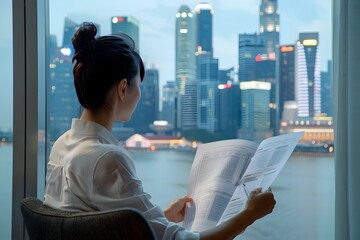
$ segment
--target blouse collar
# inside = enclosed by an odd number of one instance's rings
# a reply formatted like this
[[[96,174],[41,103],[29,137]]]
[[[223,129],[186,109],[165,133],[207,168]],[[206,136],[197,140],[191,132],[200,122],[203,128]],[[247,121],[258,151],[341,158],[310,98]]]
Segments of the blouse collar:
[[[77,119],[72,119],[72,124],[71,128],[74,133],[77,133],[82,135],[95,136],[99,137],[106,140],[107,141],[112,144],[116,145],[120,145],[119,141],[112,135],[110,131],[103,126],[97,123],[90,121],[83,120]]]

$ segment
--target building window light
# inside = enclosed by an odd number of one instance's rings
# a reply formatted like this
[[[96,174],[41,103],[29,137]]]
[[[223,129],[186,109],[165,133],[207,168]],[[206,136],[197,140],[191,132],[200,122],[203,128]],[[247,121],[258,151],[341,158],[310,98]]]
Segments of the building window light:
[[[268,6],[265,10],[265,11],[267,14],[271,14],[275,11],[274,10],[273,6]]]
[[[189,31],[186,29],[180,29],[180,33],[187,33]]]
[[[274,30],[274,25],[273,24],[269,24],[267,27],[267,31],[269,32],[273,32]]]

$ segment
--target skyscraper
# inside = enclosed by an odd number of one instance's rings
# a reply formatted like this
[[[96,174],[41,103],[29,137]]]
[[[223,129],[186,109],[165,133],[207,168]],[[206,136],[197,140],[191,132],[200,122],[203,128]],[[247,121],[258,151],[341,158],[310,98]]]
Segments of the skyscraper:
[[[140,50],[139,41],[139,21],[135,18],[131,16],[115,16],[111,18],[111,30],[112,34],[120,33],[124,33],[128,35],[133,39],[135,43],[136,49]]]
[[[280,30],[279,19],[279,15],[277,12],[277,0],[262,0],[262,2],[260,6],[260,37],[264,39],[265,47],[267,53],[276,53],[279,46],[279,34]]]
[[[252,81],[256,79],[256,62],[255,60],[256,56],[266,53],[263,39],[256,33],[252,34],[248,34],[239,34],[239,81]]]
[[[51,141],[55,141],[57,138],[71,127],[71,119],[80,117],[81,108],[75,91],[72,72],[73,69],[72,58],[74,52],[71,39],[80,25],[68,18],[65,18],[63,37],[63,45],[59,47],[55,36],[50,37],[48,56],[49,56],[48,95],[49,100],[48,109],[49,112],[48,117],[48,129],[50,136],[49,135]]]
[[[212,35],[212,19],[213,11],[212,6],[208,3],[200,3],[195,7],[196,19],[196,32],[197,30],[196,39],[196,47],[198,52],[210,53],[212,57],[213,52]]]
[[[268,136],[270,128],[270,108],[269,110],[270,96],[271,84],[266,82],[254,81],[248,81],[246,82],[240,82],[241,96],[241,125],[240,138],[252,140],[261,140]]]
[[[218,59],[213,58],[210,54],[202,54],[197,57],[197,62],[198,74],[197,78],[199,87],[198,88],[198,128],[206,130],[213,133],[218,130],[218,122],[217,115],[218,117],[219,100],[218,95],[219,93],[218,88],[219,80]]]
[[[333,98],[332,69],[332,62],[333,61],[329,60],[327,65],[328,65],[327,71],[325,72],[321,72],[321,107],[322,113],[327,115],[328,116],[333,116]]]
[[[219,97],[219,109],[217,118],[219,121],[219,132],[224,136],[230,138],[237,138],[237,131],[240,127],[240,119],[241,114],[240,103],[240,88],[238,83],[223,83],[218,85]]]
[[[283,109],[286,101],[295,101],[295,45],[284,45],[280,47],[280,55],[279,64],[280,72],[279,76],[280,80],[279,83],[280,87],[279,92],[280,96],[279,97],[279,104],[280,116],[282,116]]]
[[[296,44],[295,51],[296,51],[295,70],[296,88],[295,97],[298,103],[298,117],[313,117],[321,114],[321,94],[320,65],[319,32],[305,32],[299,34],[299,39]]]
[[[71,119],[80,117],[81,111],[80,105],[78,101],[74,86],[72,73],[73,67],[72,60],[72,50],[68,47],[58,47],[60,48],[50,49],[56,53],[54,59],[50,59],[49,70],[48,90],[49,94],[48,114],[49,118],[48,120],[49,124],[48,128],[50,135],[50,140],[54,141],[61,135],[71,127]]]
[[[178,111],[177,118],[178,127],[184,130],[189,129],[195,129],[197,126],[197,89],[196,74],[195,43],[195,19],[189,7],[185,5],[182,5],[176,14],[176,30],[175,34],[176,48],[176,73],[175,71],[176,79],[176,83],[178,95],[177,107]]]
[[[161,119],[164,120],[168,121],[168,123],[174,126],[175,124],[175,106],[176,100],[175,102],[176,96],[176,86],[175,81],[167,81],[162,90],[163,90],[162,99],[162,110]]]
[[[235,68],[231,66],[231,68],[223,70],[219,70],[219,83],[218,87],[219,103],[219,109],[217,113],[216,119],[218,120],[218,131],[223,136],[227,138],[237,138],[237,131],[240,126],[241,113],[240,108],[240,91],[239,84],[235,82]]]
[[[274,131],[274,135],[276,132],[276,127],[279,123],[277,115],[276,106],[277,106],[276,75],[276,60],[275,53],[271,53],[267,54],[260,54],[256,56],[255,61],[255,68],[256,76],[255,81],[267,82],[271,84],[270,97],[270,101],[268,106],[270,110],[270,126]]]

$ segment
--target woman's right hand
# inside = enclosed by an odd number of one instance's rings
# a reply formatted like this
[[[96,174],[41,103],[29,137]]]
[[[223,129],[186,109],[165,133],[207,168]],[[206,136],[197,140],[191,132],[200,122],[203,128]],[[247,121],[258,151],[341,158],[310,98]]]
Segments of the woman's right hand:
[[[213,228],[200,232],[200,239],[204,240],[233,239],[258,219],[263,217],[272,212],[274,207],[276,203],[273,193],[269,191],[261,192],[261,189],[256,189],[250,193],[250,194],[244,210],[232,218]]]
[[[250,193],[245,209],[246,212],[247,210],[250,214],[249,215],[253,217],[253,221],[254,221],[263,217],[267,215],[272,212],[274,208],[276,203],[273,193],[270,191],[261,192],[261,188],[257,188]]]

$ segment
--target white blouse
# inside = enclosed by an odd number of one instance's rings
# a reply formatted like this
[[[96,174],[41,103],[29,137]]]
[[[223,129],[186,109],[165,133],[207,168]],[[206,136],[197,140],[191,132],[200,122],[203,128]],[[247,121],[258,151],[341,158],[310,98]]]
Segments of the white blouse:
[[[142,212],[152,226],[158,239],[162,239],[166,240],[171,239],[183,240],[199,239],[199,234],[187,231],[181,226],[175,223],[168,222],[164,215],[163,210],[150,202],[150,195],[143,191],[142,182],[137,176],[133,160],[129,154],[112,135],[105,127],[93,122],[73,119],[71,129],[61,136],[54,144],[47,167],[46,186],[44,204],[56,209],[71,211],[98,211],[129,207],[135,208]]]

